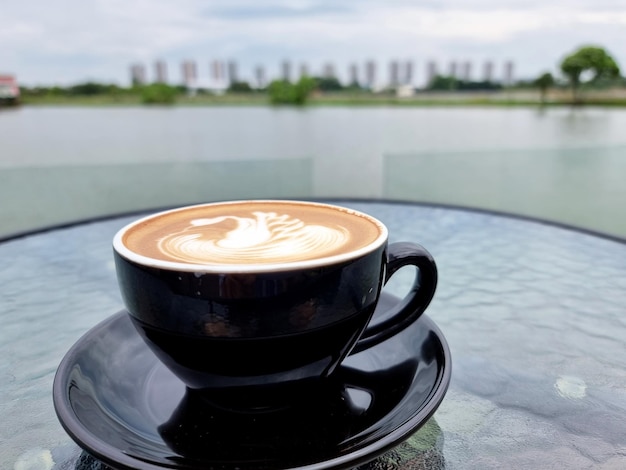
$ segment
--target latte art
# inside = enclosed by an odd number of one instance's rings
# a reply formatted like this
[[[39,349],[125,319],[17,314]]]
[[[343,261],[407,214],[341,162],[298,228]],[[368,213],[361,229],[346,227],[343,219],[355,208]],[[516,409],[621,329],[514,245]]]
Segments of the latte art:
[[[122,256],[146,265],[199,272],[259,272],[313,266],[321,266],[359,256],[386,243],[387,231],[383,224],[370,216],[345,208],[325,204],[293,201],[234,201],[185,207],[155,214],[136,221],[121,229],[114,239],[114,248]]]
[[[158,242],[159,251],[165,256],[184,262],[193,263],[244,263],[261,259],[265,262],[286,262],[300,260],[308,253],[313,253],[317,256],[324,256],[343,247],[350,240],[350,235],[346,228],[309,224],[286,214],[279,214],[272,212],[254,211],[250,217],[224,216],[191,220],[189,226],[182,231],[170,234]],[[229,222],[237,224],[234,229],[228,230]]]

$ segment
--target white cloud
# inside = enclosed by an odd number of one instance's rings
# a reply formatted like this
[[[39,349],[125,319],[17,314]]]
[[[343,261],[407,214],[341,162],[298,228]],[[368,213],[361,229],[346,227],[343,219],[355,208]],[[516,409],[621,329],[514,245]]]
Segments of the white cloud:
[[[285,58],[319,63],[324,60],[342,62],[372,58],[386,60],[395,57],[427,58],[436,57],[446,60],[463,55],[467,59],[510,57],[519,59],[519,70],[533,71],[554,65],[557,47],[562,55],[582,43],[599,43],[619,52],[626,37],[626,1],[561,0],[551,2],[549,6],[538,0],[512,0],[507,2],[492,0],[426,0],[419,3],[407,0],[383,1],[352,0],[339,3],[328,0],[289,0],[260,3],[252,0],[211,1],[192,0],[59,0],[52,2],[34,0],[30,2],[12,2],[0,12],[0,42],[0,62],[29,82],[77,81],[88,77],[126,81],[128,63],[164,58],[172,63],[188,58],[206,62],[213,58],[233,58],[250,67],[258,63],[275,64]],[[540,37],[549,37],[552,43],[529,53],[530,42],[541,44]]]

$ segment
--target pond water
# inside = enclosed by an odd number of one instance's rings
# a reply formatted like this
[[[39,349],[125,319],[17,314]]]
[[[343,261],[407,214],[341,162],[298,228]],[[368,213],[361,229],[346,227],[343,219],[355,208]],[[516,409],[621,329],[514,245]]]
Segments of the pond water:
[[[407,200],[468,206],[538,217],[626,237],[626,219],[623,208],[626,201],[626,110],[590,108],[581,109],[487,108],[397,108],[313,107],[300,109],[261,107],[24,107],[0,111],[0,235],[119,212],[217,200],[244,198],[316,198],[335,197]]]

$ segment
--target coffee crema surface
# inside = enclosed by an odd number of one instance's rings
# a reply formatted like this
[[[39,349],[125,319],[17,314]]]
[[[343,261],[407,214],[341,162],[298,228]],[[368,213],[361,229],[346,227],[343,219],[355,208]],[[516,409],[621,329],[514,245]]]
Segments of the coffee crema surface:
[[[168,262],[202,265],[257,265],[297,263],[345,255],[365,249],[386,237],[386,228],[375,219],[355,211],[339,207],[315,203],[275,201],[241,201],[200,205],[169,211],[145,218],[128,227],[121,236],[122,244],[130,251],[143,257]]]

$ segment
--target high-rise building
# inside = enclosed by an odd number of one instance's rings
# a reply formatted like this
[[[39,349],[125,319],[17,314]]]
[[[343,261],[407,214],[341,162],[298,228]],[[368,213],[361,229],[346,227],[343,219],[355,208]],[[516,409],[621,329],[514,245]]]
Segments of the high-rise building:
[[[457,68],[457,64],[455,61],[451,61],[449,65],[449,74],[448,72],[449,77],[456,78],[457,78],[458,71]]]
[[[366,62],[365,67],[365,86],[370,89],[373,89],[376,85],[376,63],[371,60]]]
[[[470,61],[467,61],[462,64],[461,69],[461,80],[468,82],[471,81],[471,65],[472,65]]]
[[[266,85],[266,78],[265,69],[262,65],[258,65],[255,69],[255,74],[256,84],[258,88],[264,88]]]
[[[212,79],[216,82],[221,82],[225,80],[225,73],[224,66],[223,62],[217,60],[213,60],[210,66]]]
[[[350,64],[348,72],[349,72],[349,85],[354,85],[359,86],[358,68],[357,64],[353,63],[351,64]]]
[[[238,81],[238,76],[237,63],[234,61],[229,61],[227,66],[228,68],[228,79],[230,84],[232,84]]]
[[[484,63],[483,74],[483,80],[486,82],[492,82],[493,80],[493,62],[491,61],[487,61]]]
[[[427,63],[426,76],[426,87],[430,86],[435,79],[437,77],[438,73],[437,63],[435,61],[431,61]]]
[[[182,63],[182,73],[183,83],[188,87],[194,87],[197,81],[197,69],[195,61],[187,60]]]
[[[412,61],[411,60],[407,60],[404,65],[404,72],[402,82],[402,84],[407,85],[412,85],[413,81],[413,68],[414,66]]]
[[[306,63],[301,63],[299,69],[299,74],[300,78],[310,76],[309,71],[309,69]]]
[[[290,61],[286,60],[282,62],[281,67],[281,79],[287,81],[291,81],[291,65]]]
[[[389,86],[394,87],[398,86],[400,83],[400,69],[399,62],[394,60],[390,62],[389,75]]]
[[[167,65],[164,61],[160,60],[159,60],[154,63],[155,70],[155,82],[158,83],[167,83]]]
[[[331,63],[326,63],[323,67],[322,76],[325,78],[336,78],[335,69],[333,64]]]
[[[514,65],[512,61],[507,61],[504,65],[504,76],[503,83],[505,86],[509,86],[513,84],[514,82]]]
[[[144,64],[135,63],[130,66],[131,82],[133,86],[145,84],[147,82],[146,77],[146,70]]]

